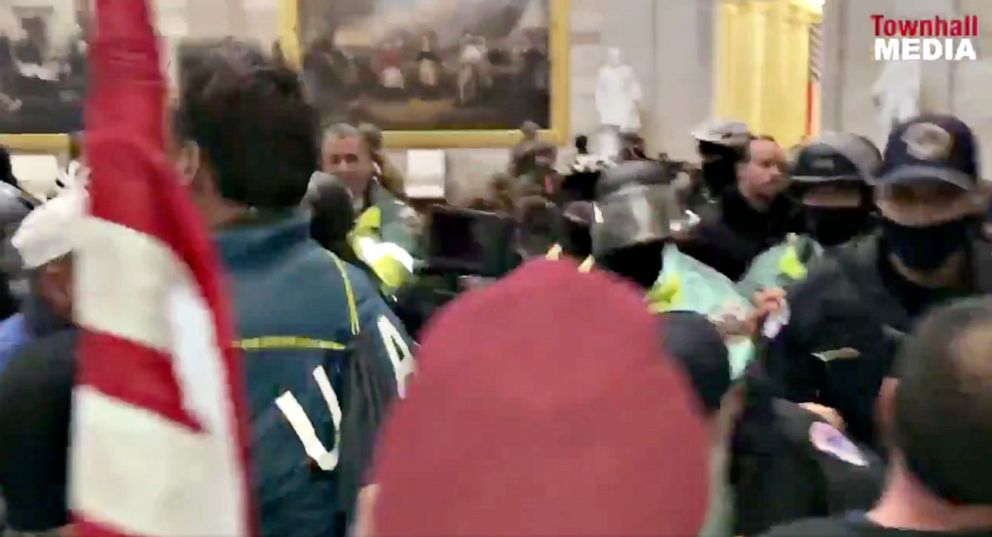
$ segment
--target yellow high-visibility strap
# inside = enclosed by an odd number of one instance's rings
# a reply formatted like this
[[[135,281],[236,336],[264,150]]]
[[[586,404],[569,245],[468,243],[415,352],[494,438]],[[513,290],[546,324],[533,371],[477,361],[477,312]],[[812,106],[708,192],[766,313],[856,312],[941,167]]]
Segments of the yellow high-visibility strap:
[[[343,279],[344,286],[349,313],[350,328],[353,335],[358,335],[361,328],[354,293],[344,265],[337,256],[329,252],[335,265]]]
[[[332,350],[343,350],[347,347],[339,342],[296,336],[264,336],[262,337],[252,338],[240,340],[234,342],[234,347],[244,350],[272,350],[309,349]]]
[[[555,261],[559,261],[564,255],[564,251],[561,245],[556,243],[549,250],[545,255],[545,259]],[[587,273],[591,272],[595,265],[595,260],[592,256],[588,256],[578,267],[578,271],[582,273]]]
[[[681,303],[682,299],[682,288],[680,280],[677,274],[672,274],[667,276],[662,280],[657,281],[647,293],[646,298],[652,313],[662,313],[668,311],[677,304]]]
[[[807,274],[807,270],[799,256],[799,254],[795,244],[793,243],[788,245],[787,249],[780,259],[778,264],[779,272],[794,280],[800,280],[805,278]]]
[[[580,273],[587,273],[591,272],[595,265],[595,260],[591,255],[582,262],[578,268]]]

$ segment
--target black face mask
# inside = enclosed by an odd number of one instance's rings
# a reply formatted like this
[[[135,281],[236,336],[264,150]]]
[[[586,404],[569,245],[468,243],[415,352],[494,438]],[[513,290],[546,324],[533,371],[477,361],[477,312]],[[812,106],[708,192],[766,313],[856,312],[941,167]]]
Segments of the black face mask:
[[[941,266],[953,254],[964,249],[968,241],[968,234],[970,219],[965,218],[925,227],[915,227],[907,226],[883,219],[882,224],[883,235],[891,252],[907,267],[914,270],[929,271]]]
[[[869,212],[860,207],[843,208],[804,206],[803,209],[807,231],[812,238],[825,247],[835,246],[846,242],[863,232],[867,228],[869,219]]]
[[[654,241],[620,249],[605,255],[597,260],[597,264],[614,273],[630,280],[646,290],[651,288],[657,279],[663,268],[663,253],[665,245],[664,241]]]

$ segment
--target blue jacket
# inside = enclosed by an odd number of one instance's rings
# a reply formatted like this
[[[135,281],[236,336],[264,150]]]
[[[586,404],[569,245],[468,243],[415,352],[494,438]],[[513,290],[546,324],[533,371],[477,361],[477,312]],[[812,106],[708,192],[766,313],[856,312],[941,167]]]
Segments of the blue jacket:
[[[225,229],[215,237],[230,280],[229,285],[237,317],[238,342],[244,358],[248,404],[250,415],[253,494],[260,517],[260,532],[263,537],[308,537],[341,535],[350,515],[385,407],[413,369],[412,342],[362,271],[345,264],[310,239],[308,219],[295,213]]]

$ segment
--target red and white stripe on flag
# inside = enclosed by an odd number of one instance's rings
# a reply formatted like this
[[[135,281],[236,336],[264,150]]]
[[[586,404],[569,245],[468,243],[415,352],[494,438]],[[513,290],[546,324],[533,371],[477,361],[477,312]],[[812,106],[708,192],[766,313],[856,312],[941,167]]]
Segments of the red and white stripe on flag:
[[[77,352],[78,372],[74,396],[70,464],[70,504],[77,536],[247,536],[255,533],[249,495],[242,371],[232,340],[232,328],[218,262],[207,231],[165,156],[165,87],[146,0],[96,0],[96,39],[89,48],[90,90],[86,110],[85,156],[91,169],[89,185],[90,212],[80,230],[81,242],[76,258],[75,317],[83,332]]]

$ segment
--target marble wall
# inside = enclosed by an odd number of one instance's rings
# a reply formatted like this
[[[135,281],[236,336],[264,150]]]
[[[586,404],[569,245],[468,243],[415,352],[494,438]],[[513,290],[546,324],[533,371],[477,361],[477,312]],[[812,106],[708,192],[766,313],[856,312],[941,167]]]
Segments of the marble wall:
[[[884,144],[885,133],[879,123],[871,97],[871,89],[880,72],[881,63],[874,60],[872,45],[874,37],[870,15],[877,13],[892,17],[916,17],[978,15],[982,35],[976,44],[979,60],[959,62],[938,61],[922,62],[923,84],[923,106],[926,111],[956,114],[969,124],[979,137],[983,162],[992,164],[992,99],[989,95],[989,88],[992,84],[992,3],[987,0],[827,0],[824,13],[825,65],[823,88],[823,128],[849,131],[867,135],[880,144]]]

